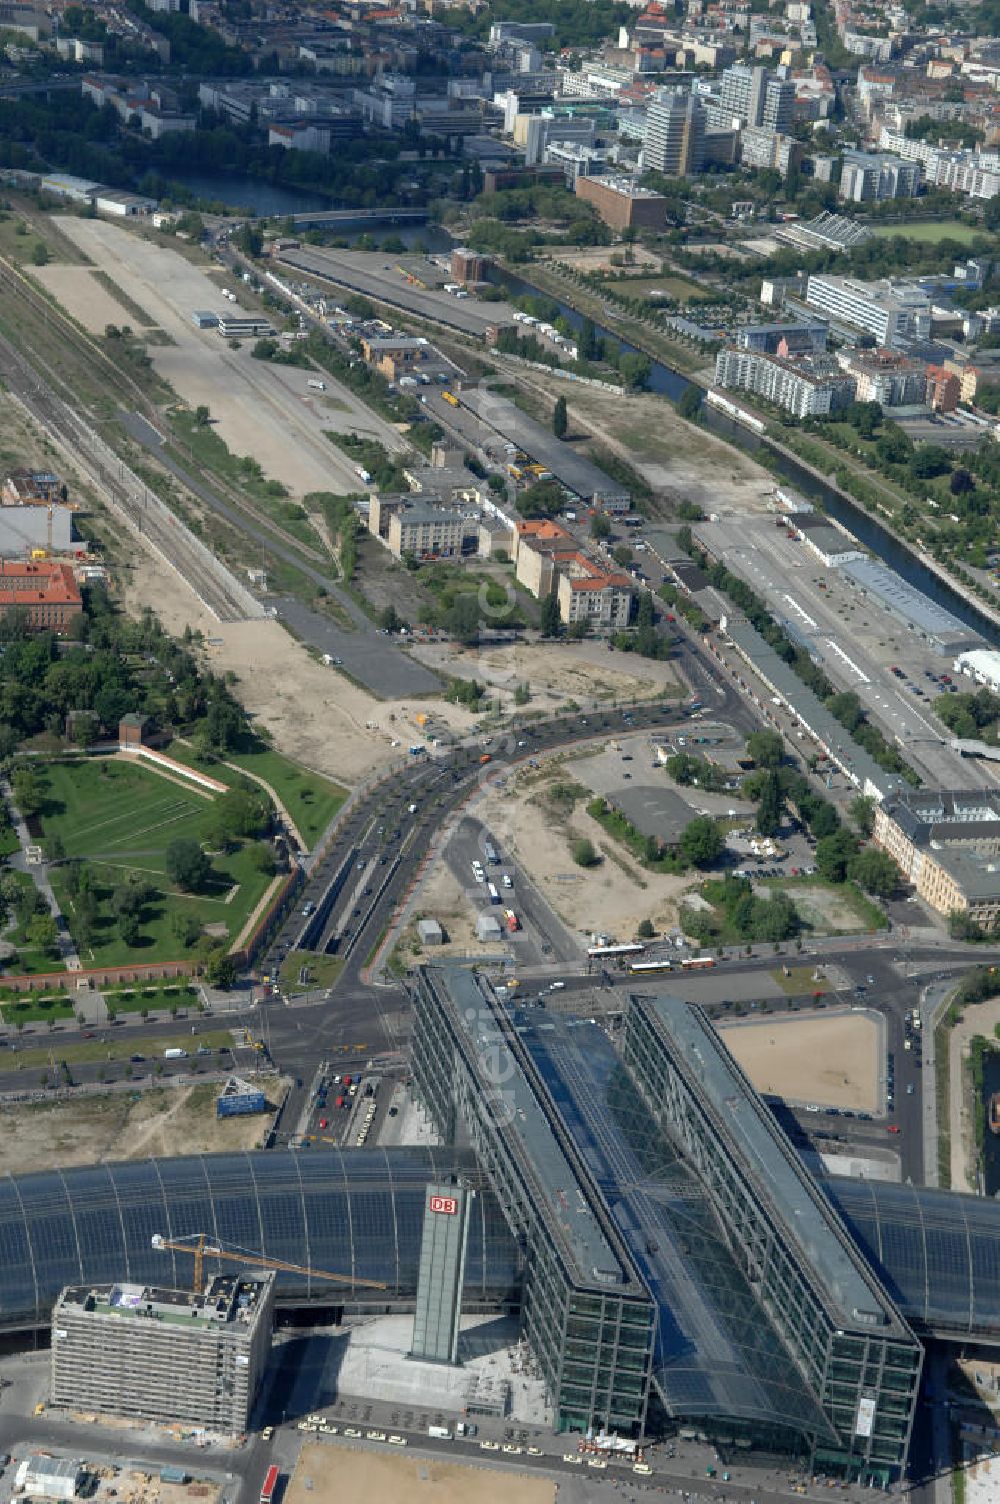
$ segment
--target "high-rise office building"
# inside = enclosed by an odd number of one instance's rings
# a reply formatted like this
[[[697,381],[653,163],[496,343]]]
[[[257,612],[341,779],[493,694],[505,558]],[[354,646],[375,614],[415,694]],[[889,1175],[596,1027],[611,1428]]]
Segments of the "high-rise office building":
[[[795,87],[791,80],[776,77],[767,79],[765,87],[760,124],[769,129],[782,132],[788,131],[792,125],[795,96]]]
[[[644,166],[670,176],[685,176],[699,171],[703,164],[706,112],[700,100],[687,91],[661,89],[647,109],[647,126],[643,155]]]

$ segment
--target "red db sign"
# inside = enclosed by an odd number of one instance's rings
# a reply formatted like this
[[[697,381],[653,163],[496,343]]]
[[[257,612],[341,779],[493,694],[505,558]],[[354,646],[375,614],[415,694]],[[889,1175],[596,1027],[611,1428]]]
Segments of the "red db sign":
[[[453,1215],[457,1214],[458,1208],[458,1204],[456,1198],[435,1195],[430,1198],[429,1206],[431,1212]]]

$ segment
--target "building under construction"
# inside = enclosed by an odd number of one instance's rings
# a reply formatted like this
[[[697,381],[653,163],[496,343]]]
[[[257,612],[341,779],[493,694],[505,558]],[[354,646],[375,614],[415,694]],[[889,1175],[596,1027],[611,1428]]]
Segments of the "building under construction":
[[[166,1423],[177,1422],[228,1434],[246,1431],[270,1350],[274,1297],[274,1272],[251,1272],[213,1276],[204,1294],[125,1283],[64,1288],[52,1312],[51,1403],[68,1408]]]

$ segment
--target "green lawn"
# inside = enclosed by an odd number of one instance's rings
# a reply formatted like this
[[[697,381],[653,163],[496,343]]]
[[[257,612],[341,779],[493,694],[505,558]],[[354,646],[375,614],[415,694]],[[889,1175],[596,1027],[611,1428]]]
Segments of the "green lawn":
[[[107,1005],[117,1013],[141,1013],[144,1009],[150,1012],[168,1010],[174,1007],[185,1009],[198,1006],[200,1001],[198,990],[187,984],[172,983],[167,985],[157,984],[127,988],[117,991],[104,992]]]
[[[271,879],[257,870],[247,846],[212,858],[211,872],[202,892],[188,894],[174,887],[166,875],[165,852],[175,838],[200,840],[212,802],[144,768],[106,760],[50,764],[45,771],[47,790],[41,821],[45,841],[59,834],[68,857],[85,858],[98,905],[92,942],[80,950],[84,965],[109,965],[177,958],[184,952],[172,929],[174,914],[192,915],[203,925],[224,925],[218,936],[220,944],[234,940]],[[130,873],[142,875],[156,891],[141,913],[138,944],[130,947],[121,939],[109,902],[113,889]],[[53,885],[72,932],[75,910],[64,867],[52,870]]]
[[[23,1002],[4,1002],[0,1007],[4,1024],[17,1027],[19,1023],[40,1022],[73,1018],[74,1012],[72,1001],[65,995],[43,997],[32,994],[28,994]],[[50,969],[56,969],[57,963],[50,962]]]
[[[826,994],[831,990],[829,982],[823,978],[813,980],[814,966],[790,966],[788,976],[779,968],[770,974],[788,996],[813,996],[818,993]]]
[[[310,849],[347,798],[347,790],[266,746],[256,744],[243,750],[226,755],[226,760],[265,780],[275,791],[296,824]],[[167,750],[169,755],[185,765],[197,768],[227,783],[237,782],[238,775],[219,762],[209,762],[198,758],[192,747],[175,740]]]
[[[623,277],[604,284],[607,289],[626,296],[647,298],[655,304],[666,300],[649,296],[655,291],[665,293],[668,299],[675,299],[680,302],[713,301],[713,294],[702,286],[675,273],[667,273],[660,276],[636,277]]]
[[[202,1031],[194,1038],[180,1034],[161,1037],[108,1037],[107,1041],[93,1040],[58,1046],[57,1059],[68,1064],[99,1062],[111,1060],[128,1060],[132,1053],[142,1053],[150,1063],[162,1059],[166,1048],[188,1048],[193,1063],[198,1060],[193,1051],[199,1046],[217,1051],[230,1048],[232,1044],[232,1035],[228,1030]],[[9,1057],[8,1063],[19,1069],[46,1065],[53,1050],[49,1044],[44,1047],[20,1049]],[[200,1059],[209,1064],[206,1056]]]
[[[981,227],[972,226],[957,220],[919,221],[895,224],[882,224],[870,226],[875,236],[882,238],[900,236],[928,243],[935,243],[943,239],[954,239],[964,244],[970,244],[976,239],[988,235]]]

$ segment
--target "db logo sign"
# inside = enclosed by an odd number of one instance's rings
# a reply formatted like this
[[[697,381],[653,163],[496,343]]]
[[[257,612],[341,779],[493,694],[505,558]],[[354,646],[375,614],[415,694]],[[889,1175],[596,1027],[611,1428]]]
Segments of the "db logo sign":
[[[434,1195],[430,1199],[430,1211],[436,1213],[442,1213],[452,1215],[457,1214],[458,1204],[455,1198]]]

